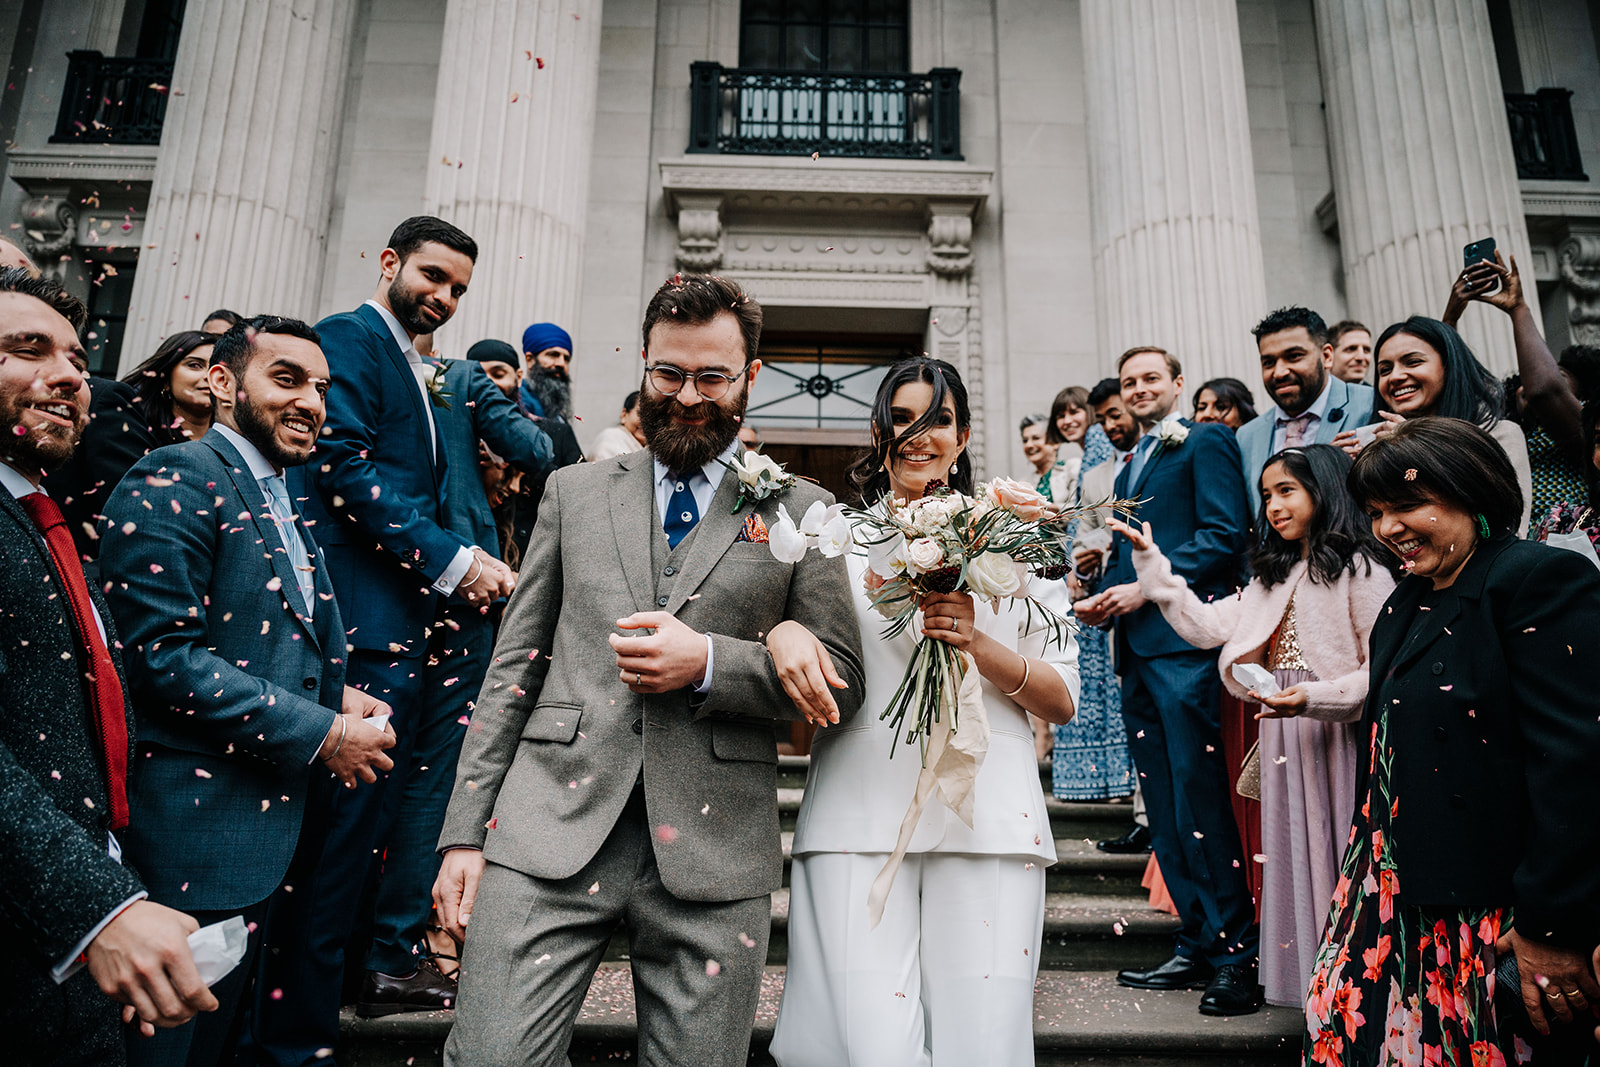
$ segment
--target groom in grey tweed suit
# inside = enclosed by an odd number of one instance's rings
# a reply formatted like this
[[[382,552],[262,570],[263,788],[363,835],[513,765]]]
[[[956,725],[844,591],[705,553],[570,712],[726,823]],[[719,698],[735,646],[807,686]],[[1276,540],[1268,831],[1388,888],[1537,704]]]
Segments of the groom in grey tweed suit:
[[[771,892],[781,884],[773,719],[799,719],[765,651],[764,636],[786,619],[800,622],[824,644],[846,686],[836,694],[841,718],[856,711],[862,690],[860,639],[843,559],[811,555],[793,566],[774,559],[753,514],[772,524],[780,501],[795,515],[828,495],[807,482],[734,512],[740,485],[720,464],[738,455],[737,430],[756,372],[761,308],[725,279],[689,276],[664,284],[646,308],[641,413],[651,450],[561,470],[552,478],[461,754],[440,848],[446,852],[435,894],[445,925],[466,933],[457,1019],[444,1055],[448,1064],[561,1065],[590,980],[618,924],[627,924],[639,1026],[639,1062],[654,1065],[744,1065],[766,951]]]

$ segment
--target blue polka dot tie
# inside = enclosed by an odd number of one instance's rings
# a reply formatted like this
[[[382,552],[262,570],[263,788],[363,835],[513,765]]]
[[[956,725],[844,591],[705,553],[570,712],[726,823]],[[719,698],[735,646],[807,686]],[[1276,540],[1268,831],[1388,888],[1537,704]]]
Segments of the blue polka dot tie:
[[[673,490],[669,499],[663,526],[670,547],[675,549],[694,527],[700,517],[694,496],[689,487],[690,475],[672,474]]]

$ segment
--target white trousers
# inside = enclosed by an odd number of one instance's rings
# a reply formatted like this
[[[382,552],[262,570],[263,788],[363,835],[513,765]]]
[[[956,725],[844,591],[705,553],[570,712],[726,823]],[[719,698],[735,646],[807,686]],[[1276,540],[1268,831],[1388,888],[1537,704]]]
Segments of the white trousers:
[[[816,853],[796,858],[792,869],[786,983],[771,1052],[781,1067],[1028,1067],[1034,1063],[1033,990],[1038,967],[1045,899],[1045,864],[1032,857],[928,853],[905,856],[877,929],[869,929],[867,892],[886,855]]]

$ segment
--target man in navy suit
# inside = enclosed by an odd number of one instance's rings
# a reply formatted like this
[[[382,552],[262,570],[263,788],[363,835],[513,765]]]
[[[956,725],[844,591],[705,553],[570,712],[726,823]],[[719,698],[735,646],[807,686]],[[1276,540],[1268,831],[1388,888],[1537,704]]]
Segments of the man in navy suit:
[[[254,1004],[250,1043],[259,1062],[289,1065],[323,1063],[336,1042],[346,952],[373,862],[381,861],[372,913],[372,945],[365,966],[398,1010],[436,1010],[454,999],[454,987],[417,956],[437,861],[431,849],[388,848],[391,827],[401,822],[411,830],[400,845],[441,826],[451,782],[448,775],[432,775],[436,789],[412,789],[414,772],[452,759],[460,735],[445,728],[460,712],[446,666],[455,632],[445,623],[444,604],[450,597],[481,611],[512,590],[515,576],[501,562],[447,529],[444,508],[449,465],[436,414],[449,401],[434,368],[424,362],[413,341],[447,323],[470,282],[478,248],[468,235],[440,219],[421,215],[400,223],[379,258],[381,276],[372,300],[317,324],[334,378],[327,397],[327,418],[308,472],[302,513],[324,555],[350,645],[347,683],[392,706],[397,745],[389,752],[397,770],[371,789],[335,790],[307,813],[307,849],[321,854],[276,903]]]
[[[1268,459],[1286,447],[1331,443],[1337,434],[1372,423],[1375,394],[1372,386],[1348,382],[1333,374],[1334,352],[1325,322],[1314,310],[1293,306],[1274,310],[1253,329],[1258,346],[1263,384],[1276,406],[1239,429],[1237,436],[1253,521],[1260,509],[1259,476]]]
[[[1204,1014],[1244,1014],[1258,1010],[1254,908],[1245,880],[1240,839],[1230,805],[1231,786],[1223,757],[1216,650],[1194,650],[1169,627],[1158,607],[1143,598],[1127,544],[1119,537],[1114,540],[1101,592],[1077,605],[1079,616],[1091,626],[1117,619],[1116,656],[1123,683],[1122,712],[1146,805],[1154,852],[1183,924],[1174,957],[1155,969],[1119,972],[1118,983],[1140,989],[1205,988],[1200,1008]],[[1240,584],[1249,525],[1238,448],[1232,430],[1174,417],[1183,383],[1179,361],[1161,348],[1132,348],[1118,360],[1122,397],[1144,430],[1116,478],[1116,497],[1144,500],[1139,512],[1174,569],[1202,599],[1234,594]]]
[[[244,963],[212,987],[221,1007],[189,1025],[128,1042],[130,1063],[207,1066],[232,1060],[228,1036],[267,918],[269,898],[283,882],[299,839],[307,794],[318,763],[350,785],[389,770],[393,732],[362,720],[389,711],[388,705],[345,684],[344,628],[322,556],[291,508],[283,473],[308,461],[322,425],[329,372],[314,329],[296,320],[262,316],[233,327],[216,341],[208,374],[213,424],[203,439],[159,448],[135,464],[106,501],[100,534],[106,593],[122,634],[131,690],[141,711],[141,730],[131,777],[126,855],[156,901],[188,911],[204,926],[240,914],[252,928]]]

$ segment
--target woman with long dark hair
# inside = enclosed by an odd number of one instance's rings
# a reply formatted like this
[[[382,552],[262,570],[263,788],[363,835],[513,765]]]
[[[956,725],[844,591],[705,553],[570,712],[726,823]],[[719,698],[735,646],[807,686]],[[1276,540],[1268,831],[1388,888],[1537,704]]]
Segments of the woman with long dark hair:
[[[210,354],[217,335],[200,331],[180,331],[164,339],[153,355],[127,374],[122,380],[136,389],[135,403],[160,445],[196,440],[205,435],[211,424],[210,392],[206,382]]]
[[[1046,622],[1014,599],[1001,600],[999,611],[977,610],[965,591],[925,597],[920,623],[889,639],[868,595],[866,549],[860,546],[847,558],[863,635],[864,711],[848,724],[818,732],[794,840],[786,985],[770,1051],[782,1067],[833,1067],[840,1064],[979,1064],[1019,1067],[1033,1064],[1033,998],[1044,912],[1045,868],[1055,860],[1026,712],[1056,723],[1071,719],[1078,684],[1075,643],[1052,644]],[[878,717],[896,691],[918,640],[943,640],[974,658],[989,722],[990,744],[974,783],[970,826],[938,800],[923,811],[876,928],[868,922],[868,889],[893,850],[922,768],[915,748],[895,745],[895,728]],[[970,433],[969,399],[958,372],[947,362],[920,357],[892,365],[880,386],[872,411],[872,445],[851,473],[870,507],[888,493],[899,499],[917,499],[937,480],[970,495],[974,478],[965,451]],[[815,638],[796,622],[776,626],[766,641],[779,675],[822,670]],[[1063,616],[1069,610],[1064,583],[1034,579],[1029,592]]]
[[[1351,464],[1345,453],[1327,444],[1284,449],[1269,459],[1260,476],[1262,507],[1256,525],[1261,532],[1251,554],[1254,577],[1240,595],[1202,602],[1179,576],[1151,539],[1149,523],[1139,533],[1113,519],[1108,524],[1129,538],[1142,593],[1157,604],[1174,631],[1196,648],[1222,647],[1218,664],[1224,686],[1235,696],[1261,704],[1257,763],[1246,759],[1245,779],[1254,764],[1261,810],[1262,872],[1260,974],[1269,1004],[1300,1007],[1321,939],[1324,912],[1338,876],[1340,850],[1352,808],[1359,750],[1354,727],[1367,689],[1367,636],[1395,581],[1385,565],[1389,553],[1379,545],[1344,485]],[[1271,672],[1278,693],[1266,696],[1234,676],[1236,664],[1252,664]]]
[[[1220,377],[1205,382],[1195,394],[1194,409],[1194,421],[1202,423],[1210,422],[1221,423],[1236,431],[1257,417],[1253,396],[1244,382],[1232,377]]]
[[[1600,756],[1600,696],[1585,665],[1600,630],[1600,572],[1575,553],[1521,540],[1514,533],[1527,514],[1511,464],[1497,441],[1471,421],[1421,417],[1405,422],[1358,456],[1347,484],[1379,540],[1399,557],[1406,572],[1379,615],[1370,637],[1370,680],[1360,730],[1370,754],[1362,761],[1352,828],[1306,1002],[1305,1063],[1329,1065],[1526,1063],[1517,1046],[1532,1043],[1532,1063],[1582,1063],[1582,1056],[1548,1056],[1540,1030],[1565,1028],[1552,1039],[1587,1046],[1600,989],[1588,968],[1589,954],[1600,940],[1600,826],[1590,801]],[[1496,975],[1507,949],[1516,957],[1517,978]]]
[[[1376,346],[1377,397],[1374,412],[1387,426],[1380,427],[1379,436],[1406,419],[1434,416],[1464,420],[1484,429],[1500,443],[1511,462],[1523,501],[1531,499],[1532,479],[1526,439],[1520,426],[1503,418],[1504,400],[1502,383],[1477,359],[1455,329],[1438,320],[1420,316],[1414,316],[1390,326],[1381,334]],[[1527,535],[1528,519],[1525,515],[1518,528],[1518,536]]]

